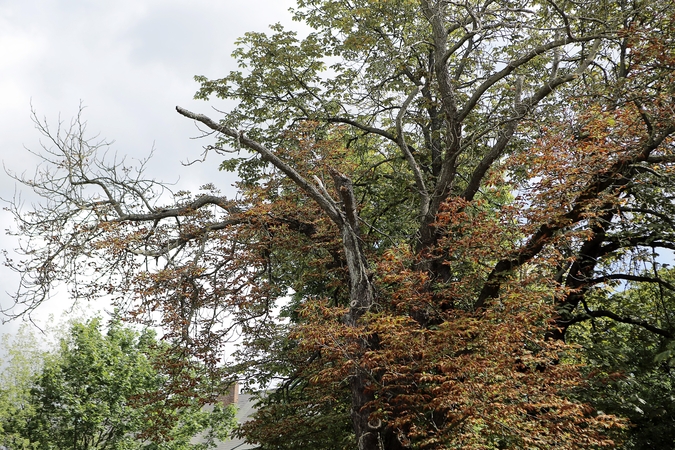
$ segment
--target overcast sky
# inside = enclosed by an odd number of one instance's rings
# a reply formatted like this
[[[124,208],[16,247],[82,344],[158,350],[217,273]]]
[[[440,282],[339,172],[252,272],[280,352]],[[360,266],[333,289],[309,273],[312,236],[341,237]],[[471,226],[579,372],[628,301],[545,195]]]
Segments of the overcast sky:
[[[180,163],[199,156],[202,143],[189,138],[198,134],[192,122],[178,115],[173,108],[178,105],[211,115],[210,103],[191,100],[198,87],[193,80],[193,75],[221,76],[237,68],[230,56],[236,38],[248,31],[265,31],[270,23],[281,22],[293,27],[288,10],[295,2],[288,0],[0,0],[0,157],[5,167],[15,172],[31,172],[37,163],[23,148],[38,148],[40,137],[30,119],[31,104],[40,116],[55,124],[59,116],[67,121],[77,113],[80,102],[87,106],[84,115],[90,132],[115,141],[113,149],[120,153],[144,158],[154,146],[156,154],[150,164],[150,172],[153,177],[171,182],[179,180],[179,186],[189,189],[211,181],[225,190],[232,183],[216,170],[219,163],[216,159],[186,168]],[[0,271],[2,282],[0,301],[4,307],[10,302],[8,294],[16,288],[16,278],[4,268]],[[0,198],[11,198],[16,187],[14,180],[0,171]],[[41,321],[51,312],[60,310],[64,304],[47,304],[35,317]],[[11,251],[17,244],[3,234],[0,238],[0,247]],[[4,229],[12,226],[11,219],[4,211],[0,217]],[[0,325],[0,332],[12,331],[18,324]]]

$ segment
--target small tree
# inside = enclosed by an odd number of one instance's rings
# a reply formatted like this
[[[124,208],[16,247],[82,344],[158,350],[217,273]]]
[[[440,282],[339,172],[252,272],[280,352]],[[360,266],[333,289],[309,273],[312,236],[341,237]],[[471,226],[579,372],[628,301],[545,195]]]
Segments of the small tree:
[[[60,341],[58,349],[45,355],[41,368],[29,380],[23,383],[22,404],[13,404],[13,408],[23,410],[23,420],[19,421],[3,417],[12,434],[44,449],[68,449],[79,450],[112,449],[165,449],[169,450],[206,449],[214,446],[214,438],[225,439],[235,423],[233,406],[225,407],[216,406],[211,413],[201,409],[201,402],[184,399],[182,407],[171,411],[172,422],[159,424],[156,407],[142,403],[143,398],[161,389],[168,379],[157,368],[154,360],[166,348],[158,343],[151,331],[139,333],[122,326],[119,321],[113,321],[104,335],[101,331],[101,319],[94,319],[84,323],[74,323]],[[191,444],[191,438],[206,431],[206,443]]]

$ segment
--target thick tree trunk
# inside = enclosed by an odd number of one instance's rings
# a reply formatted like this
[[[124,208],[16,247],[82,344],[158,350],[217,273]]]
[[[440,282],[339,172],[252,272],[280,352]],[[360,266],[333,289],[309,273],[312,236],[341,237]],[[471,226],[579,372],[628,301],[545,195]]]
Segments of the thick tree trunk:
[[[351,326],[358,326],[359,319],[372,307],[375,299],[374,290],[367,267],[367,260],[362,248],[358,230],[358,220],[351,182],[345,175],[334,172],[333,176],[337,190],[340,195],[344,209],[336,223],[340,229],[350,278],[350,311],[346,319],[347,324]],[[380,433],[381,424],[370,422],[372,408],[369,404],[375,400],[371,386],[372,381],[367,373],[360,369],[357,360],[350,381],[350,385],[352,401],[351,418],[358,445],[358,450],[378,450],[382,448]],[[374,348],[373,339],[363,338],[359,348],[361,354]]]
[[[352,402],[351,418],[359,450],[376,450],[380,449],[379,440],[379,424],[370,422],[369,417],[372,409],[364,406],[374,400],[372,393],[369,392],[366,375],[357,371],[357,373],[353,374],[350,383]]]
[[[376,380],[372,379],[370,374],[360,369],[356,360],[355,368],[350,380],[350,386],[352,401],[351,418],[358,445],[358,450],[404,450],[394,431],[379,420],[370,419],[373,412],[371,404],[375,400],[373,384]],[[358,234],[347,220],[340,225],[341,229],[344,249],[349,268],[350,280],[350,312],[346,320],[350,326],[358,326],[359,319],[371,308],[375,301],[374,289],[367,268],[367,261],[360,245]],[[377,338],[371,337],[362,339],[359,350],[361,354],[377,348]]]

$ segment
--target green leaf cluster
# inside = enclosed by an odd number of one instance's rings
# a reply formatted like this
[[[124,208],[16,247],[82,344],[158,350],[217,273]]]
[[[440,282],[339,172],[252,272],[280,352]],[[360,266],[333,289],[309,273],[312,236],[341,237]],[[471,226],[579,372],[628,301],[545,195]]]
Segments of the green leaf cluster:
[[[41,351],[39,343],[24,330],[9,347],[10,358],[4,371],[0,388],[0,430],[3,434],[0,443],[15,449],[61,449],[86,450],[103,449],[126,450],[204,450],[215,447],[216,440],[224,440],[234,425],[234,407],[217,407],[206,410],[199,401],[188,402],[172,414],[173,421],[159,439],[153,432],[159,425],[155,409],[139,400],[145,395],[159,391],[168,378],[158,370],[154,359],[161,354],[162,346],[152,330],[136,331],[123,325],[117,320],[112,321],[104,332],[100,317],[84,322],[73,323],[65,336],[61,338],[56,349],[50,352]],[[193,437],[202,434],[201,443],[192,443]]]
[[[572,342],[581,345],[590,384],[581,395],[601,412],[629,418],[632,426],[625,431],[624,449],[660,449],[672,448],[675,441],[675,375],[672,350],[675,340],[654,334],[643,328],[602,318],[597,318],[570,328],[569,338]],[[630,284],[618,292],[598,292],[589,300],[628,317],[647,316],[664,328],[672,330],[673,312],[675,308],[675,296],[672,291],[661,289],[657,286]],[[661,277],[665,280],[673,280],[673,270],[660,270]]]

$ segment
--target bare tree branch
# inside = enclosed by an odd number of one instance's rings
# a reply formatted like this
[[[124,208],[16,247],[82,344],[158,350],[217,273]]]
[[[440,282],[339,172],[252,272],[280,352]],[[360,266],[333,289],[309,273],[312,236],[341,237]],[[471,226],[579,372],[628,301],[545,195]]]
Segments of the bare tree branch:
[[[396,118],[397,136],[397,142],[403,153],[414,176],[420,199],[420,219],[426,217],[429,207],[429,195],[420,168],[406,143],[403,128],[403,117],[409,105],[421,90],[420,85],[410,93],[402,105]]]
[[[335,207],[332,199],[326,197],[320,190],[301,175],[293,168],[274,154],[274,153],[261,144],[249,138],[242,132],[238,132],[228,128],[214,121],[208,117],[202,114],[196,114],[178,106],[175,108],[179,114],[202,123],[213,130],[235,139],[242,144],[252,150],[258,153],[284,173],[308,194],[311,198],[317,202],[333,221],[339,224],[341,220],[340,212]]]
[[[657,327],[644,320],[627,316],[621,316],[608,310],[587,310],[585,313],[560,322],[568,326],[594,318],[608,318],[621,323],[639,326],[655,334],[671,339],[675,336],[671,331]]]

